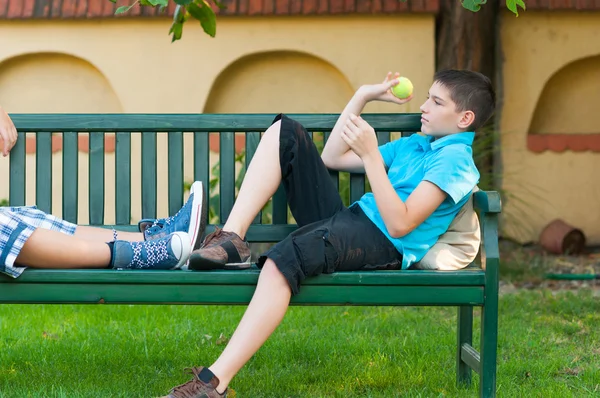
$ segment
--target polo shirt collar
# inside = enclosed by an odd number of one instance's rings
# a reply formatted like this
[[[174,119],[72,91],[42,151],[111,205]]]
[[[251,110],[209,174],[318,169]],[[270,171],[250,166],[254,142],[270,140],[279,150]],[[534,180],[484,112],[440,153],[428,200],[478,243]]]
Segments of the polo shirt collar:
[[[448,145],[455,144],[464,144],[470,146],[472,145],[475,137],[475,132],[462,132],[448,135],[431,141],[430,144],[432,150],[439,149]]]

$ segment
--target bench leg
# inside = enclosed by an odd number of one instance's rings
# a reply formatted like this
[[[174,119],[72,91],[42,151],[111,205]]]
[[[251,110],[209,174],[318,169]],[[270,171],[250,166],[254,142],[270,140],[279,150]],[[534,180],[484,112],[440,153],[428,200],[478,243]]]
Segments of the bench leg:
[[[460,386],[469,386],[471,383],[471,367],[461,359],[461,350],[464,343],[472,345],[473,325],[473,306],[458,306],[457,327],[457,384]]]
[[[498,329],[498,295],[489,295],[485,305],[482,309],[481,338],[481,362],[480,385],[480,397],[487,398],[492,398],[496,396],[497,351]]]

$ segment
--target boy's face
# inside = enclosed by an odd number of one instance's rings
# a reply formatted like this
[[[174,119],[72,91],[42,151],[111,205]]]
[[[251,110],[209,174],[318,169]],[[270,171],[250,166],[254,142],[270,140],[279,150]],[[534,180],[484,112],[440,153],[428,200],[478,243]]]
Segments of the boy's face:
[[[467,111],[457,112],[455,103],[451,100],[449,90],[438,82],[434,82],[429,91],[428,98],[420,108],[422,113],[421,124],[421,132],[429,136],[439,137],[466,131],[466,129],[474,120],[474,115],[472,111]]]

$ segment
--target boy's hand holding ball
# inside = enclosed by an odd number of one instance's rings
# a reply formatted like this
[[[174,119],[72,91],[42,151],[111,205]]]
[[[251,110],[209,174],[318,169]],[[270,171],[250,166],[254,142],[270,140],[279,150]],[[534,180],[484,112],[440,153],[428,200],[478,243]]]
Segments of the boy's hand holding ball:
[[[374,100],[395,103],[401,105],[406,103],[412,99],[413,89],[413,84],[407,77],[401,77],[398,72],[393,75],[390,71],[384,80],[381,84],[364,85],[359,89],[362,96],[366,102],[372,101]]]
[[[411,96],[413,92],[413,84],[408,78],[404,77],[400,77],[396,79],[399,83],[396,85],[391,87],[391,91],[397,98],[401,99],[405,99]]]

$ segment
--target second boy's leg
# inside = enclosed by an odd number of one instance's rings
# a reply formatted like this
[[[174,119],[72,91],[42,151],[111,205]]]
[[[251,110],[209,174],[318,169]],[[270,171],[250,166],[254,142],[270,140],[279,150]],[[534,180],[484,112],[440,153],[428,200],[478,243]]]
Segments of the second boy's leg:
[[[275,191],[282,179],[290,208],[299,225],[309,229],[312,224],[330,218],[344,209],[341,199],[315,147],[303,126],[282,115],[266,132],[250,165],[234,207],[223,230],[236,236],[229,235],[228,242],[235,239],[237,247],[255,216]],[[193,368],[194,380],[173,389],[168,397],[220,397],[234,376],[267,339],[281,321],[288,307],[292,291],[289,280],[271,258],[261,260],[262,269],[254,295],[241,321],[227,346],[216,362],[209,368]],[[210,247],[198,250],[203,254],[211,254]],[[218,249],[223,253],[227,254],[224,249]],[[189,264],[192,268],[192,257]],[[299,229],[301,235],[304,228]]]

